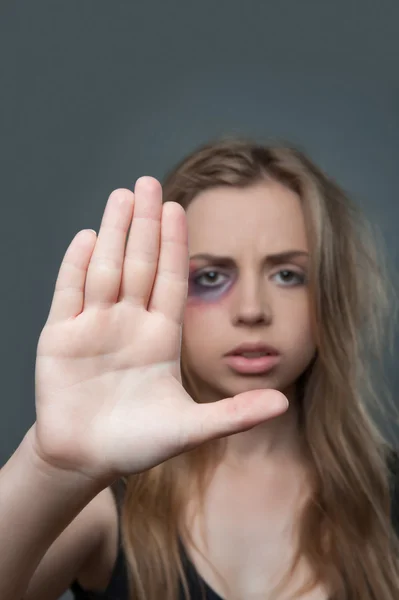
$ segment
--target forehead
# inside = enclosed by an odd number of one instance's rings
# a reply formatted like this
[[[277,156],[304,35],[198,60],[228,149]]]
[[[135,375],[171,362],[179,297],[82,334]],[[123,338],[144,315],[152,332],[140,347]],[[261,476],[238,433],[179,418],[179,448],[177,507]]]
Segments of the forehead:
[[[292,191],[276,181],[267,181],[245,188],[221,187],[210,189],[200,193],[191,203],[186,211],[189,239],[190,254],[203,251],[231,255],[250,249],[265,253],[279,252],[294,248],[307,251],[307,242],[304,218],[299,197]]]

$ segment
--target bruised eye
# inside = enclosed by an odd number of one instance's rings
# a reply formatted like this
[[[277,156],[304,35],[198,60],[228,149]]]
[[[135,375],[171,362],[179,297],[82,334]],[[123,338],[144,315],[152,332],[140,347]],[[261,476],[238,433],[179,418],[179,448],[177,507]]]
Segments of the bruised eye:
[[[288,285],[294,286],[295,285],[303,285],[307,279],[303,273],[299,273],[295,271],[287,269],[284,269],[275,274],[275,277],[279,276],[282,283]]]
[[[199,286],[206,287],[216,287],[221,284],[224,283],[226,276],[219,272],[215,270],[211,270],[200,273],[194,279],[195,284]]]

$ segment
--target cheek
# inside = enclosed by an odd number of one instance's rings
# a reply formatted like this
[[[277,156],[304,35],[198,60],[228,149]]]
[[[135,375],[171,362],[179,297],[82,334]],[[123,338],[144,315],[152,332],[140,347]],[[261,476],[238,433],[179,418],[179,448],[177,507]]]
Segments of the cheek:
[[[188,297],[186,304],[184,318],[184,328],[194,335],[202,336],[211,334],[214,327],[221,322],[221,312],[225,313],[224,298],[216,299],[212,301],[199,298]]]
[[[293,349],[297,350],[302,349],[305,355],[314,350],[315,342],[314,334],[313,334],[311,322],[309,318],[308,314],[304,313],[298,316],[298,319],[294,327],[292,327],[291,334]],[[287,337],[289,337],[289,332],[287,332]]]
[[[222,341],[224,337],[223,328],[223,324],[225,320],[226,308],[226,297],[214,298],[212,301],[208,298],[205,300],[201,298],[189,296],[187,300],[184,317],[183,326],[183,339],[186,347],[197,351],[201,348],[206,348],[210,345],[212,346],[217,340]]]
[[[278,322],[278,329],[283,343],[290,351],[294,351],[314,345],[314,338],[312,324],[307,295],[303,294],[298,289],[298,294],[292,294],[291,298],[280,297],[278,302],[276,299],[276,311],[279,311],[276,315],[276,325]]]

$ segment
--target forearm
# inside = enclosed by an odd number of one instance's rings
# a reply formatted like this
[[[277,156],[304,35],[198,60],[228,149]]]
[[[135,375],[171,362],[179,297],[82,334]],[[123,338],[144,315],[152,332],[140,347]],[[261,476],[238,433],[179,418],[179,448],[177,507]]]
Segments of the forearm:
[[[53,542],[80,512],[105,486],[92,482],[77,473],[60,472],[55,469],[45,468],[33,454],[30,440],[31,429],[26,435],[20,445],[0,472],[0,600],[20,600],[28,587],[29,582],[42,558]]]

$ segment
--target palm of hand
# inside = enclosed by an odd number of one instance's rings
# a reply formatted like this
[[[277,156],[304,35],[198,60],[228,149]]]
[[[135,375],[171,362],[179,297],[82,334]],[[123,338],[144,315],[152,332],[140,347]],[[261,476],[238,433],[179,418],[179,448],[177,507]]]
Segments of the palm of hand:
[[[253,391],[209,405],[197,405],[181,386],[180,351],[183,314],[187,290],[188,266],[188,250],[185,214],[181,206],[171,202],[162,205],[162,191],[158,182],[151,178],[141,178],[136,184],[135,195],[125,189],[114,192],[107,203],[98,238],[84,230],[74,238],[62,262],[48,319],[39,339],[36,366],[36,447],[43,460],[62,468],[79,470],[93,477],[134,473],[150,468],[166,459],[209,439],[250,428],[259,422],[282,412],[286,407],[286,399],[274,390]],[[126,236],[130,226],[127,247]]]

